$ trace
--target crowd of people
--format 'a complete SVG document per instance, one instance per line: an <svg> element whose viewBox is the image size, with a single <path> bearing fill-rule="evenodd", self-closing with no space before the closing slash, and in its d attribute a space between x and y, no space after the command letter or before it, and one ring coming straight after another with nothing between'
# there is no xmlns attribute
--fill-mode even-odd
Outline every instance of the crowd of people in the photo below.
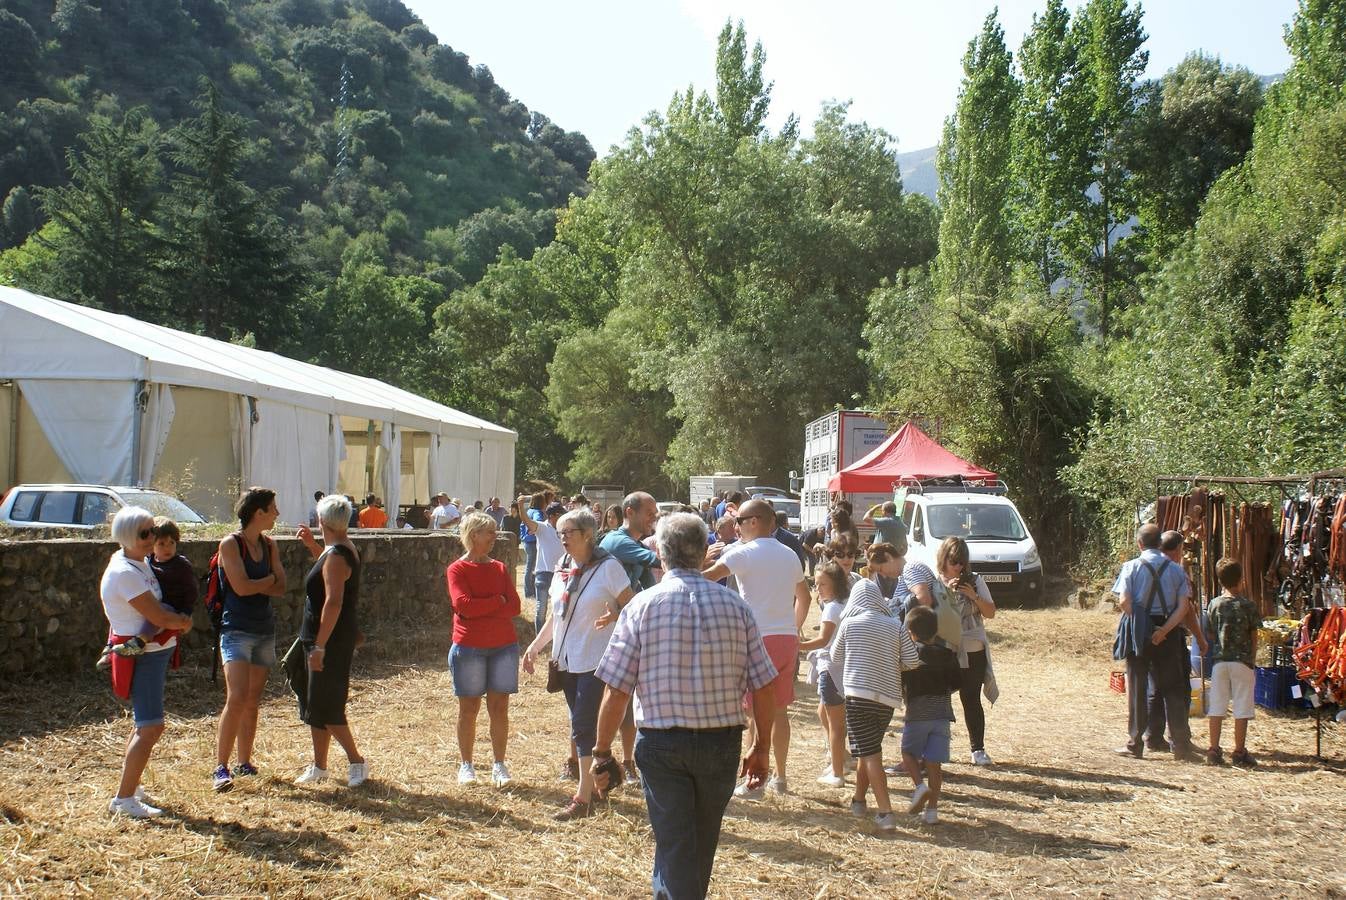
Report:
<svg viewBox="0 0 1346 900"><path fill-rule="evenodd" d="M877 539L863 548L849 507L841 500L819 533L798 541L767 498L721 497L699 509L660 513L652 495L635 491L607 510L579 495L565 500L542 492L478 510L440 494L429 518L457 526L465 552L444 573L453 626L447 661L457 702L458 784L479 779L474 754L481 707L486 706L492 756L490 782L499 788L512 782L508 759L510 698L547 653L547 691L563 694L570 723L560 770L576 787L554 816L561 822L592 816L608 793L627 781L642 785L655 840L654 890L657 896L692 897L706 893L724 810L733 797L749 802L790 791L791 706L805 653L828 751L818 783L841 790L854 770L850 810L883 831L897 827L887 778L893 774L911 781L906 811L937 824L942 765L950 760L951 695L959 692L974 765L988 765L982 695L993 703L997 694L984 621L997 611L985 583L969 572L967 544L952 537L941 547L935 569L906 561L906 534L893 508L866 513ZM132 707L134 724L111 812L138 818L160 815L145 799L140 776L163 727L164 686L178 636L190 628L197 583L188 562L176 553L176 525L129 506L113 519L113 537L121 546L109 562L101 592L110 627L107 658ZM352 521L387 524L376 496L358 513L348 497L317 497L310 526L298 530L314 561L304 580L304 619L286 666L312 740L312 759L295 782L312 785L329 779L329 748L334 739L346 754L350 787L364 783L370 772L345 715L353 658L363 639L359 625L360 553L349 537ZM238 529L218 544L219 643L226 688L211 784L219 792L259 772L253 756L260 698L277 659L274 599L287 591L286 573L270 531L278 516L275 491L253 487L237 503ZM498 530L517 527L527 564L522 597L504 564L492 556ZM885 770L883 745L896 711L905 710L901 742ZM535 638L521 649L514 625L530 598ZM814 602L822 608L818 632L804 633Z"/></svg>

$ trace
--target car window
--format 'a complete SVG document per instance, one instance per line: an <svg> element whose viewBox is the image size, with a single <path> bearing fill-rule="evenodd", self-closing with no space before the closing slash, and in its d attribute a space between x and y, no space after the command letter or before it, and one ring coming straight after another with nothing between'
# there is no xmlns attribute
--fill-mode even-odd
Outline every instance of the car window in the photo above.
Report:
<svg viewBox="0 0 1346 900"><path fill-rule="evenodd" d="M1028 534L1018 516L1011 507L996 504L966 503L932 506L929 515L929 529L932 536L940 538L954 536L966 539L982 539L1023 540Z"/></svg>
<svg viewBox="0 0 1346 900"><path fill-rule="evenodd" d="M75 524L75 512L79 494L73 491L53 491L46 492L40 505L36 521L49 524Z"/></svg>
<svg viewBox="0 0 1346 900"><path fill-rule="evenodd" d="M914 501L908 500L903 503L902 518L909 527L913 521L915 506Z"/></svg>
<svg viewBox="0 0 1346 900"><path fill-rule="evenodd" d="M99 526L108 524L119 507L110 496L99 493L85 493L83 496L80 518L80 523L86 525Z"/></svg>
<svg viewBox="0 0 1346 900"><path fill-rule="evenodd" d="M33 521L35 510L43 493L35 491L22 491L16 497L10 513L10 518L16 521Z"/></svg>
<svg viewBox="0 0 1346 900"><path fill-rule="evenodd" d="M914 505L911 511L910 532L915 535L922 530L922 508ZM923 540L923 538L918 537L917 540Z"/></svg>
<svg viewBox="0 0 1346 900"><path fill-rule="evenodd" d="M204 521L199 515L184 503L170 495L155 491L146 491L120 490L119 494L126 505L144 508L152 514L165 516L180 524L196 524Z"/></svg>

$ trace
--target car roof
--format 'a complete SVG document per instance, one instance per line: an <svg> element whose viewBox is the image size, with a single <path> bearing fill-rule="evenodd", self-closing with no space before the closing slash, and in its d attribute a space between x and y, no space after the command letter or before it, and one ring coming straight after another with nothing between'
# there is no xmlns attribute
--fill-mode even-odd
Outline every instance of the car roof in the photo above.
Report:
<svg viewBox="0 0 1346 900"><path fill-rule="evenodd" d="M1015 506L1008 498L1000 495L980 493L954 493L936 492L927 494L916 494L908 495L907 499L924 499L932 505L938 505L968 503L975 503L989 505Z"/></svg>
<svg viewBox="0 0 1346 900"><path fill-rule="evenodd" d="M152 493L163 493L150 488L122 485L104 485L81 483L33 483L13 485L9 490L42 490L46 491L61 490L102 491Z"/></svg>

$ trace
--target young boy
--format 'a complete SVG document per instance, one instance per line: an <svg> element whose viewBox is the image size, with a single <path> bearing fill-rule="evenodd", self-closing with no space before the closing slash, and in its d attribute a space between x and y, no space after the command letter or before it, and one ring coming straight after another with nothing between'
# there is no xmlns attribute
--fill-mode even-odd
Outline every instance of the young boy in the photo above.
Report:
<svg viewBox="0 0 1346 900"><path fill-rule="evenodd" d="M198 583L190 561L177 553L177 545L180 540L180 531L174 522L165 516L156 516L153 521L155 540L152 554L147 560L160 585L164 604L180 614L190 615L198 599ZM144 646L146 640L158 635L158 629L148 622L144 631L130 641L116 646L105 647L97 663L99 670L108 667L110 654L137 655ZM180 649L175 651L172 666L176 668L180 659Z"/></svg>
<svg viewBox="0 0 1346 900"><path fill-rule="evenodd" d="M1210 744L1206 757L1207 765L1222 765L1223 759L1220 744L1222 721L1231 704L1234 720L1234 748L1231 758L1232 765L1250 768L1257 766L1245 746L1248 723L1255 715L1254 702L1256 633L1261 617L1252 601L1236 593L1242 588L1243 576L1241 564L1227 557L1217 563L1216 574L1223 591L1208 607L1206 630L1214 663L1210 682L1208 716Z"/></svg>
<svg viewBox="0 0 1346 900"><path fill-rule="evenodd" d="M874 581L860 580L852 588L846 614L839 626L831 648L829 665L832 682L841 686L845 705L845 724L851 753L857 760L855 792L851 804L852 813L863 818L866 813L865 796L872 787L877 808L874 824L882 831L893 831L896 826L882 764L882 741L896 708L902 703L902 670L918 664L916 648L904 628L891 614L887 604Z"/></svg>
<svg viewBox="0 0 1346 900"><path fill-rule="evenodd" d="M950 695L961 687L961 675L957 658L949 648L935 643L938 629L938 617L932 608L917 605L906 613L906 630L918 644L919 665L903 674L906 710L902 738L903 764L915 787L908 808L910 814L922 813L925 824L938 823L937 806L942 785L942 764L950 759L950 726L954 718ZM928 783L923 782L922 761Z"/></svg>

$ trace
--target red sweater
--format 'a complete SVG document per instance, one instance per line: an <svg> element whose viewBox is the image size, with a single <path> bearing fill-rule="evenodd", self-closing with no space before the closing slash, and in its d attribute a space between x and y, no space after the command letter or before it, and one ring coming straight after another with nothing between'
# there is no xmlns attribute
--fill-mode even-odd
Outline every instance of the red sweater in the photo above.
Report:
<svg viewBox="0 0 1346 900"><path fill-rule="evenodd" d="M460 558L448 566L446 572L447 588L454 614L452 643L477 648L494 648L516 643L517 638L512 619L521 612L521 603L517 590L502 562L495 560L483 563L476 563Z"/></svg>

